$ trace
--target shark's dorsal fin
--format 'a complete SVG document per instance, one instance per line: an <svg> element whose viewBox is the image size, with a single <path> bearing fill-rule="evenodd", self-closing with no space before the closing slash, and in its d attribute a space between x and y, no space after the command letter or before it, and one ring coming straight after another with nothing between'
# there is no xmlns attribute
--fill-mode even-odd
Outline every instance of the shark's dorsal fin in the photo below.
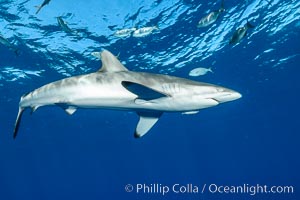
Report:
<svg viewBox="0 0 300 200"><path fill-rule="evenodd" d="M110 52L106 50L103 50L100 55L102 62L102 66L99 70L99 72L113 72L128 71L128 69L118 60L116 56L115 56ZM98 57L97 55L96 57Z"/></svg>
<svg viewBox="0 0 300 200"><path fill-rule="evenodd" d="M139 122L138 122L134 136L135 138L139 138L146 134L153 126L158 120L162 114L164 112L160 112L158 111L156 112L140 112L136 113L140 116Z"/></svg>
<svg viewBox="0 0 300 200"><path fill-rule="evenodd" d="M132 93L133 93L139 97L136 99L140 99L148 101L150 100L157 99L159 98L168 96L168 95L155 90L144 85L138 83L127 81L122 81L122 83L121 83L126 89Z"/></svg>

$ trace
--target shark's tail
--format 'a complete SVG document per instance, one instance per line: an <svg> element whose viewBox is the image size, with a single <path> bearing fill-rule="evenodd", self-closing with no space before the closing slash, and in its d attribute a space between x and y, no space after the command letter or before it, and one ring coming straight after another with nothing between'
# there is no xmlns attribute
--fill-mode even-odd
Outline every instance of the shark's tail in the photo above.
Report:
<svg viewBox="0 0 300 200"><path fill-rule="evenodd" d="M15 124L14 132L13 137L15 139L17 135L20 125L23 112L24 112L25 108L21 107L19 107L19 109Z"/></svg>

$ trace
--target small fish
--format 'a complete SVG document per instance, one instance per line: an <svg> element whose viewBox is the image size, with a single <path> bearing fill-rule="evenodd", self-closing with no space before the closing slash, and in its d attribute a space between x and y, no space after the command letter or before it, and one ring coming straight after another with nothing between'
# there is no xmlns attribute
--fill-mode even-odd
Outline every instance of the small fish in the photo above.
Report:
<svg viewBox="0 0 300 200"><path fill-rule="evenodd" d="M8 48L13 51L14 51L17 56L19 55L19 49L18 49L5 38L4 37L0 35L0 43Z"/></svg>
<svg viewBox="0 0 300 200"><path fill-rule="evenodd" d="M212 69L210 68L206 68L198 67L200 68L196 68L192 70L189 72L189 76L199 76L207 74L209 72L213 73Z"/></svg>
<svg viewBox="0 0 300 200"><path fill-rule="evenodd" d="M36 6L37 8L36 14L38 14L43 7L48 4L50 4L48 3L52 0L44 0L42 4L40 6Z"/></svg>
<svg viewBox="0 0 300 200"><path fill-rule="evenodd" d="M73 32L67 25L63 20L62 17L57 17L57 21L59 25L62 29L64 31L67 33L69 33L73 34Z"/></svg>
<svg viewBox="0 0 300 200"><path fill-rule="evenodd" d="M131 35L132 33L132 32L136 31L136 28L125 28L127 29L122 29L115 32L114 35L117 37L127 37Z"/></svg>
<svg viewBox="0 0 300 200"><path fill-rule="evenodd" d="M101 52L91 52L91 55L101 60Z"/></svg>
<svg viewBox="0 0 300 200"><path fill-rule="evenodd" d="M262 0L265 1L271 6L272 6L271 1L269 0ZM249 2L249 0L247 0L247 5Z"/></svg>
<svg viewBox="0 0 300 200"><path fill-rule="evenodd" d="M247 34L247 30L250 28L254 28L254 26L247 21L247 22L243 27L239 27L235 32L231 38L229 43L232 44L236 44L240 42L246 35Z"/></svg>
<svg viewBox="0 0 300 200"><path fill-rule="evenodd" d="M221 13L225 11L224 6L224 0L222 0L221 6L220 9L213 11L204 17L200 19L200 20L197 25L198 28L205 27L206 27L214 23L218 18Z"/></svg>
<svg viewBox="0 0 300 200"><path fill-rule="evenodd" d="M133 37L143 37L147 36L153 32L153 31L158 30L160 29L156 26L151 26L153 27L145 27L138 29L133 32Z"/></svg>

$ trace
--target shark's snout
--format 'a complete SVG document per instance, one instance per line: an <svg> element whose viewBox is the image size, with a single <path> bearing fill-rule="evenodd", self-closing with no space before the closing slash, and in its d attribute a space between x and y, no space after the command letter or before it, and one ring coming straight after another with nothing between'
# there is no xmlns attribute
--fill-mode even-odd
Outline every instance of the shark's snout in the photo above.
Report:
<svg viewBox="0 0 300 200"><path fill-rule="evenodd" d="M225 89L222 90L224 91L218 92L218 94L213 98L220 103L228 102L229 101L233 101L238 99L242 97L242 95L240 93L233 90Z"/></svg>

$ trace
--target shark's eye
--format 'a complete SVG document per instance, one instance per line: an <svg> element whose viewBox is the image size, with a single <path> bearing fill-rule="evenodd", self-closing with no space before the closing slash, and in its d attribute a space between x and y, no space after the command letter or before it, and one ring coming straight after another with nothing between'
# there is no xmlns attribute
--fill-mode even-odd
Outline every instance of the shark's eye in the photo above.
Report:
<svg viewBox="0 0 300 200"><path fill-rule="evenodd" d="M216 88L216 91L219 92L224 92L224 88Z"/></svg>

